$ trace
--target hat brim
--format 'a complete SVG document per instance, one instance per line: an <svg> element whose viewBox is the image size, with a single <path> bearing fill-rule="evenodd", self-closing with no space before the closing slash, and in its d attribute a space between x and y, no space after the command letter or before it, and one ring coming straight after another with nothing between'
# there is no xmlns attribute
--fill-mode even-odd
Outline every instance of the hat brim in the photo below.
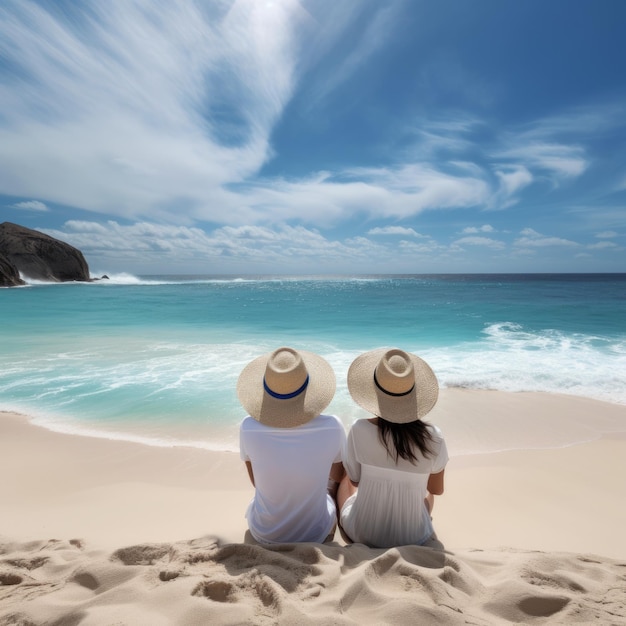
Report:
<svg viewBox="0 0 626 626"><path fill-rule="evenodd" d="M297 396L289 399L279 399L270 395L265 391L263 383L267 364L272 352L262 355L251 362L242 370L237 383L237 395L242 405L251 417L266 425L283 428L292 428L306 423L324 411L333 398L336 387L336 381L333 369L325 359L314 353L298 350L309 374L309 382L305 390Z"/></svg>
<svg viewBox="0 0 626 626"><path fill-rule="evenodd" d="M386 394L374 384L374 373L380 360L390 348L381 348L362 354L354 360L348 371L347 381L350 394L356 403L370 413L393 423L407 423L421 419L429 413L436 404L438 397L438 382L435 374L428 364L421 358L411 353L407 353L413 364L415 376L415 386L409 394L399 397Z"/></svg>

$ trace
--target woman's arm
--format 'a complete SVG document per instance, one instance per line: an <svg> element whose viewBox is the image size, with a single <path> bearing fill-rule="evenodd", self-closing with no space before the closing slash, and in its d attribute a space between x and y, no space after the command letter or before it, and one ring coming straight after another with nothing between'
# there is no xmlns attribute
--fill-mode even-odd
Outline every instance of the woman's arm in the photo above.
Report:
<svg viewBox="0 0 626 626"><path fill-rule="evenodd" d="M444 490L444 475L445 469L435 474L430 474L427 485L428 492L434 495L439 495L443 494Z"/></svg>

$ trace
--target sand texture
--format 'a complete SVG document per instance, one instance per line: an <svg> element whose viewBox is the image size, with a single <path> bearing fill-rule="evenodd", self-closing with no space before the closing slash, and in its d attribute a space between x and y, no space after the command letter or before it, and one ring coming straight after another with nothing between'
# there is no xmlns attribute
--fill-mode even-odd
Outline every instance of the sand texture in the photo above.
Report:
<svg viewBox="0 0 626 626"><path fill-rule="evenodd" d="M64 626L250 624L626 624L626 407L560 396L455 390L442 396L441 424L454 454L446 470L446 492L436 499L433 517L441 548L405 546L384 550L346 544L338 531L330 544L288 544L264 548L249 539L244 512L253 492L239 455L187 448L158 448L131 443L56 433L36 426L20 415L0 415L0 626ZM531 413L532 432L524 435L549 441L545 449L533 449L529 444L488 454L460 454L482 431L507 442L506 421L513 442L521 420ZM461 429L445 417L455 411L464 413ZM574 435L579 444L556 447L556 441Z"/></svg>
<svg viewBox="0 0 626 626"><path fill-rule="evenodd" d="M44 541L0 545L0 625L13 624L145 624L158 625L219 624L485 624L515 623L566 624L626 624L626 562L580 554L518 551L509 549L450 552L411 546L376 551L360 545L344 546L305 544L288 544L269 548L244 544L222 544L210 536L189 541L129 546L110 552L91 551L78 541Z"/></svg>

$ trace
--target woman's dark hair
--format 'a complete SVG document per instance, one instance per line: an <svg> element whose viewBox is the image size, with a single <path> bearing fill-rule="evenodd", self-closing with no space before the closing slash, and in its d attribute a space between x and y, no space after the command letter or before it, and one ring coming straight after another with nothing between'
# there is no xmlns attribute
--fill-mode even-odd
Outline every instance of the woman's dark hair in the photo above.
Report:
<svg viewBox="0 0 626 626"><path fill-rule="evenodd" d="M416 449L420 451L423 456L428 457L432 456L433 452L431 445L434 440L432 435L426 423L420 420L402 424L390 422L378 416L378 422L379 436L382 443L391 457L397 462L399 457L409 461L415 464L418 459L416 453Z"/></svg>

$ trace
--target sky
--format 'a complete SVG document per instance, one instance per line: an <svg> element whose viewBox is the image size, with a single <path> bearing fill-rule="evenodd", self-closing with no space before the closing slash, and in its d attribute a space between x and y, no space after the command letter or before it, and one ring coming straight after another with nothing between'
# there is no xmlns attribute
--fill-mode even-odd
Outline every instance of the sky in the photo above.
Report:
<svg viewBox="0 0 626 626"><path fill-rule="evenodd" d="M347 274L513 272L626 272L626 2L622 0L121 0L2 0L0 7L0 219L40 230L80 248L94 274Z"/></svg>

